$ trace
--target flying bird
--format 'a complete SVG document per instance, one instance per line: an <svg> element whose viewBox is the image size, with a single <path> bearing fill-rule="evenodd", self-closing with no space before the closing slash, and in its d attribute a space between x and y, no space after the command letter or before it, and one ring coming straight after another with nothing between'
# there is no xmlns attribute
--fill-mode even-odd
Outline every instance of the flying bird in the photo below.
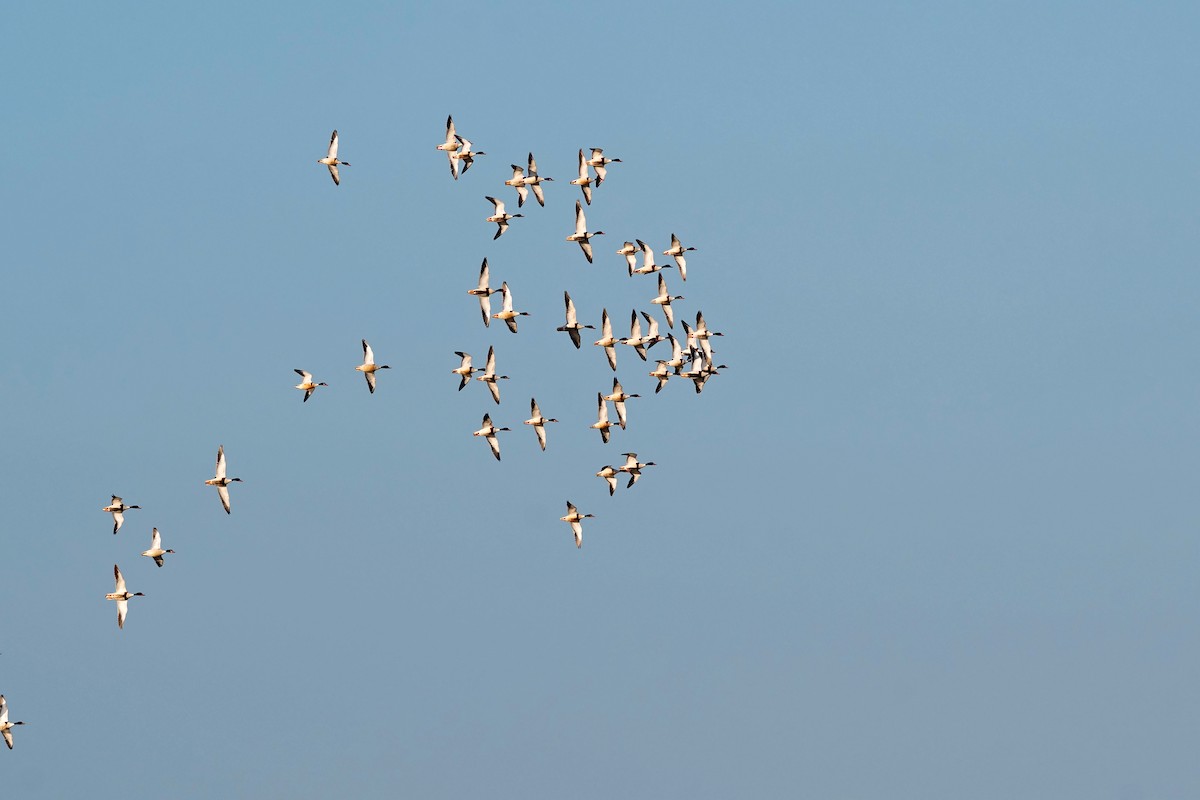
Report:
<svg viewBox="0 0 1200 800"><path fill-rule="evenodd" d="M158 567L162 568L164 560L163 556L166 554L174 554L175 550L162 548L161 534L157 528L153 528L152 539L152 543L150 549L141 553L142 556L152 558Z"/></svg>
<svg viewBox="0 0 1200 800"><path fill-rule="evenodd" d="M460 145L455 129L452 117L448 115L446 125L446 134L445 141L437 146L435 149L446 152L449 162L450 170L454 179L457 180L458 174L458 163L454 156Z"/></svg>
<svg viewBox="0 0 1200 800"><path fill-rule="evenodd" d="M484 197L494 205L494 213L485 218L485 221L497 223L498 229L492 240L498 239L508 229L510 220L523 217L523 214L510 214L506 213L504 203L490 196Z"/></svg>
<svg viewBox="0 0 1200 800"><path fill-rule="evenodd" d="M479 368L472 367L472 357L467 353L460 351L454 351L461 359L461 363L459 367L451 371L452 373L460 376L461 378L458 391L461 391L468 383L474 372L481 371Z"/></svg>
<svg viewBox="0 0 1200 800"><path fill-rule="evenodd" d="M524 180L524 186L531 188L540 206L544 207L545 202L541 184L544 182L553 182L553 178L539 176L537 166L533 155L530 151L528 155L528 166Z"/></svg>
<svg viewBox="0 0 1200 800"><path fill-rule="evenodd" d="M632 269L630 274L637 274L641 275L654 273L669 267L671 265L659 265L655 263L655 255L653 250L642 240L638 239L637 244L643 255L643 261L642 266Z"/></svg>
<svg viewBox="0 0 1200 800"><path fill-rule="evenodd" d="M531 418L524 421L523 424L533 426L540 446L543 452L546 448L546 436L544 426L547 423L555 423L559 420L545 418L542 414L535 399L531 397Z"/></svg>
<svg viewBox="0 0 1200 800"><path fill-rule="evenodd" d="M602 309L602 337L598 340L594 342L594 345L603 347L609 364L614 372L616 369L616 356L615 345L619 340L613 336L612 326L606 309Z"/></svg>
<svg viewBox="0 0 1200 800"><path fill-rule="evenodd" d="M577 548L581 548L583 535L582 530L582 520L588 518L594 518L593 514L580 514L577 508L569 500L566 502L567 508L567 514L559 519L565 522L568 522L573 532Z"/></svg>
<svg viewBox="0 0 1200 800"><path fill-rule="evenodd" d="M613 382L613 389L611 394L602 399L612 402L617 413L619 426L624 430L626 427L626 410L625 403L628 399L639 398L639 394L629 394L625 393L620 383L618 378L614 377Z"/></svg>
<svg viewBox="0 0 1200 800"><path fill-rule="evenodd" d="M593 263L593 257L592 246L590 242L590 238L596 236L605 234L603 231L588 232L587 227L586 218L581 204L576 200L576 213L575 232L567 237L566 241L573 241L578 243L589 263Z"/></svg>
<svg viewBox="0 0 1200 800"><path fill-rule="evenodd" d="M306 402L318 386L326 386L329 384L322 382L318 383L313 381L312 374L301 369L294 369L294 372L301 376L301 383L294 386L294 388L305 392L302 402Z"/></svg>
<svg viewBox="0 0 1200 800"><path fill-rule="evenodd" d="M0 733L3 737L8 749L12 750L14 745L11 731L13 727L27 724L23 721L9 722L9 710L5 696L0 694Z"/></svg>
<svg viewBox="0 0 1200 800"><path fill-rule="evenodd" d="M589 206L592 200L592 188L593 180L590 175L587 162L584 156L582 148L578 154L578 177L570 182L571 185L576 185L580 187L582 191L584 199Z"/></svg>
<svg viewBox="0 0 1200 800"><path fill-rule="evenodd" d="M580 324L577 320L576 309L568 291L564 291L565 309L565 325L555 329L560 332L567 332L577 350L581 345L580 331L583 329L594 329L594 326Z"/></svg>
<svg viewBox="0 0 1200 800"><path fill-rule="evenodd" d="M612 496L615 492L617 484L616 477L618 473L611 465L606 465L599 470L595 476L604 478L608 484L610 496Z"/></svg>
<svg viewBox="0 0 1200 800"><path fill-rule="evenodd" d="M473 436L483 436L487 441L491 450L497 461L501 461L500 449L496 434L501 431L509 431L510 429L506 427L498 428L494 426L488 414L483 415L482 428L473 433Z"/></svg>
<svg viewBox="0 0 1200 800"><path fill-rule="evenodd" d="M485 327L490 327L490 296L502 290L489 287L489 269L486 256L483 260L476 288L468 290L468 294L479 298L480 307Z"/></svg>
<svg viewBox="0 0 1200 800"><path fill-rule="evenodd" d="M384 369L390 369L390 365L376 365L372 349L366 340L362 338L362 345L364 353L364 359L362 364L355 367L355 369L363 373L369 388L369 392L373 394L376 387L376 371Z"/></svg>
<svg viewBox="0 0 1200 800"><path fill-rule="evenodd" d="M628 275L632 276L637 265L637 260L636 255L640 249L631 242L625 241L621 249L616 251L617 254L624 256L627 263Z"/></svg>
<svg viewBox="0 0 1200 800"><path fill-rule="evenodd" d="M118 614L117 618L119 628L123 629L124 624L127 614L127 601L131 598L137 596L144 596L143 592L131 593L127 591L126 584L118 565L114 564L115 588L115 592L104 595L108 599L116 601Z"/></svg>
<svg viewBox="0 0 1200 800"><path fill-rule="evenodd" d="M686 299L682 296L671 296L668 291L664 276L659 273L658 282L658 295L649 301L653 304L661 305L664 315L669 327L673 328L674 322L674 317L671 305L672 301Z"/></svg>
<svg viewBox="0 0 1200 800"><path fill-rule="evenodd" d="M684 248L676 235L672 232L671 237L671 247L667 250L663 251L663 255L669 255L673 257L675 261L682 279L686 282L686 261L684 256L684 252L697 250L695 247L688 247Z"/></svg>
<svg viewBox="0 0 1200 800"><path fill-rule="evenodd" d="M496 404L500 404L500 393L498 384L498 380L503 379L510 379L505 375L497 375L495 371L495 361L494 346L490 346L483 374L475 377L475 379L486 383Z"/></svg>
<svg viewBox="0 0 1200 800"><path fill-rule="evenodd" d="M655 462L638 462L636 453L624 453L627 462L616 471L626 473L631 477L626 487L631 489L640 477L644 468L652 466L656 466Z"/></svg>
<svg viewBox="0 0 1200 800"><path fill-rule="evenodd" d="M333 181L336 185L340 186L340 176L338 168L339 165L351 166L349 162L341 161L338 158L338 133L335 129L332 134L326 158L318 159L318 163L326 165Z"/></svg>
<svg viewBox="0 0 1200 800"><path fill-rule="evenodd" d="M608 443L610 436L610 430L612 426L608 416L607 405L601 393L597 392L598 409L597 414L598 417L597 422L589 426L600 431L603 443Z"/></svg>
<svg viewBox="0 0 1200 800"><path fill-rule="evenodd" d="M621 158L614 159L604 157L602 148L591 148L591 156L585 163L596 171L596 186L601 185L606 178L607 171L606 166L612 163L621 163Z"/></svg>
<svg viewBox="0 0 1200 800"><path fill-rule="evenodd" d="M218 494L223 507L227 514L231 514L230 499L228 488L229 484L233 482L242 482L241 478L226 478L226 462L222 444L218 451L214 478L205 481L205 485L212 485L217 487Z"/></svg>
<svg viewBox="0 0 1200 800"><path fill-rule="evenodd" d="M452 166L451 170L455 180L459 177L454 165L461 162L462 165L461 174L465 175L474 161L474 157L486 155L485 151L472 151L472 143L468 140L460 136L456 136L459 147L458 151L449 154Z"/></svg>
<svg viewBox="0 0 1200 800"><path fill-rule="evenodd" d="M518 311L513 310L513 295L506 282L503 282L501 287L502 299L502 310L493 315L493 318L502 319L507 325L511 332L518 333L517 322L518 316L528 316L530 312Z"/></svg>
<svg viewBox="0 0 1200 800"><path fill-rule="evenodd" d="M114 521L113 534L117 533L123 524L124 520L124 516L123 512L134 509L140 509L140 505L125 505L121 497L112 494L110 504L102 508L103 512L111 513Z"/></svg>

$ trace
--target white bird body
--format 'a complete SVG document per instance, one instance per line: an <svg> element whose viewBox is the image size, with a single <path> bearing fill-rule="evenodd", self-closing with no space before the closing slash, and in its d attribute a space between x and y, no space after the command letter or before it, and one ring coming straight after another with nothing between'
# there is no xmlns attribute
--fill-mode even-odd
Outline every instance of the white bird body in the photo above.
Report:
<svg viewBox="0 0 1200 800"><path fill-rule="evenodd" d="M613 371L616 371L616 356L615 345L620 341L613 336L612 325L605 308L602 312L602 337L598 340L594 342L594 345L603 347L609 364Z"/></svg>
<svg viewBox="0 0 1200 800"><path fill-rule="evenodd" d="M629 394L625 393L618 379L614 376L613 383L613 389L611 394L602 398L606 401L612 402L617 413L619 426L624 430L626 427L626 408L625 403L628 399L639 398L639 394Z"/></svg>
<svg viewBox="0 0 1200 800"><path fill-rule="evenodd" d="M624 256L627 263L628 275L632 276L637 265L637 258L636 256L639 251L638 247L633 242L625 241L621 249L616 251L617 254Z"/></svg>
<svg viewBox="0 0 1200 800"><path fill-rule="evenodd" d="M316 162L327 166L334 184L340 186L340 177L338 166L343 165L349 166L350 162L340 161L338 158L338 133L335 129L332 134L326 157L320 159Z"/></svg>
<svg viewBox="0 0 1200 800"><path fill-rule="evenodd" d="M297 389L305 392L304 397L302 402L306 402L319 386L326 386L329 384L322 382L315 382L311 373L298 368L293 370L301 377L301 382L293 387Z"/></svg>
<svg viewBox="0 0 1200 800"><path fill-rule="evenodd" d="M668 250L663 251L663 255L668 255L673 257L675 261L682 279L686 282L686 261L684 256L685 252L697 250L695 247L684 247L676 235L672 232L671 237L672 241L671 246Z"/></svg>
<svg viewBox="0 0 1200 800"><path fill-rule="evenodd" d="M115 587L115 591L105 595L106 599L114 600L117 604L118 614L118 626L122 630L127 614L128 607L127 602L131 598L137 596L144 596L143 592L131 593L127 590L125 582L118 565L114 564Z"/></svg>
<svg viewBox="0 0 1200 800"><path fill-rule="evenodd" d="M488 443L493 454L498 462L501 458L498 440L496 434L501 431L510 431L508 427L496 428L490 419L490 415L484 414L482 422L482 427L472 434L476 436L484 437Z"/></svg>
<svg viewBox="0 0 1200 800"><path fill-rule="evenodd" d="M607 405L602 395L598 391L597 396L598 405L597 422L589 426L600 431L604 443L608 443L612 425L608 416Z"/></svg>
<svg viewBox="0 0 1200 800"><path fill-rule="evenodd" d="M123 524L124 520L124 511L136 509L140 509L140 505L125 505L122 498L112 494L110 504L102 508L103 512L111 513L114 521L113 534L115 535Z"/></svg>
<svg viewBox="0 0 1200 800"><path fill-rule="evenodd" d="M582 329L594 329L594 326L580 324L577 319L577 313L573 302L568 292L564 290L565 314L565 324L555 329L560 332L567 332L577 350L581 345L581 338L580 333Z"/></svg>
<svg viewBox="0 0 1200 800"><path fill-rule="evenodd" d="M362 339L362 345L364 353L362 364L355 367L355 369L363 373L369 388L370 393L374 393L376 386L376 379L375 372L384 369L390 369L390 365L376 365L373 352L366 339Z"/></svg>
<svg viewBox="0 0 1200 800"><path fill-rule="evenodd" d="M457 161L454 156L460 145L455 129L452 117L448 115L446 126L446 136L445 141L435 147L437 150L446 152L449 162L450 169L453 177L457 181L458 173L458 166Z"/></svg>
<svg viewBox="0 0 1200 800"><path fill-rule="evenodd" d="M505 209L505 206L503 202L487 195L485 198L493 204L494 208L494 213L486 218L486 221L497 223L498 229L492 240L495 240L499 238L508 228L509 221L515 218L523 217L523 214L508 214Z"/></svg>
<svg viewBox="0 0 1200 800"><path fill-rule="evenodd" d="M544 425L548 423L557 423L558 419L545 418L539 408L535 398L531 398L531 417L522 424L533 426L540 446L543 452L546 448L546 437Z"/></svg>
<svg viewBox="0 0 1200 800"><path fill-rule="evenodd" d="M637 244L643 256L643 262L640 267L632 268L631 274L645 275L654 273L670 267L670 265L659 265L655 263L655 255L653 250L646 243L639 239Z"/></svg>
<svg viewBox="0 0 1200 800"><path fill-rule="evenodd" d="M538 174L537 165L532 153L528 153L528 168L525 176L523 180L523 186L531 188L540 206L545 204L543 191L541 184L545 182L551 182L555 179L548 177L543 177Z"/></svg>
<svg viewBox="0 0 1200 800"><path fill-rule="evenodd" d="M494 346L490 346L489 349L485 367L481 375L475 376L475 380L483 382L487 385L496 404L500 404L500 393L498 384L498 380L505 379L510 379L505 375L497 375L495 371L495 361Z"/></svg>
<svg viewBox="0 0 1200 800"><path fill-rule="evenodd" d="M528 195L528 190L525 185L524 169L517 165L510 165L514 171L511 179L505 181L504 184L515 188L518 194L518 208L522 207Z"/></svg>
<svg viewBox="0 0 1200 800"><path fill-rule="evenodd" d="M606 465L599 470L595 476L604 478L608 484L610 496L614 495L617 484L616 477L618 473L611 465Z"/></svg>
<svg viewBox="0 0 1200 800"><path fill-rule="evenodd" d="M482 316L485 327L490 327L491 310L490 296L501 289L489 288L489 266L485 256L482 263L478 282L476 287L467 291L469 295L478 297Z"/></svg>
<svg viewBox="0 0 1200 800"><path fill-rule="evenodd" d="M518 316L528 316L529 312L517 311L513 310L513 295L506 282L503 282L501 289L503 301L501 311L493 315L493 318L501 319L506 323L511 332L518 333L517 322Z"/></svg>
<svg viewBox="0 0 1200 800"><path fill-rule="evenodd" d="M468 140L460 136L455 136L460 148L455 152L449 153L451 165L451 170L455 180L457 180L458 174L457 166L460 162L462 166L461 173L465 174L473 163L475 157L487 154L483 151L472 151L472 143Z"/></svg>
<svg viewBox="0 0 1200 800"><path fill-rule="evenodd" d="M567 522L570 526L573 532L577 548L581 548L582 542L582 521L587 518L594 518L593 514L580 514L577 508L569 501L567 501L567 514L559 519L562 521Z"/></svg>
<svg viewBox="0 0 1200 800"><path fill-rule="evenodd" d="M472 357L467 353L460 351L454 351L461 359L461 363L459 367L452 370L452 374L459 375L461 379L458 390L461 391L469 382L474 373L481 370L472 366Z"/></svg>
<svg viewBox="0 0 1200 800"><path fill-rule="evenodd" d="M12 750L14 745L13 738L11 731L15 726L26 725L24 721L9 722L9 711L6 699L4 695L0 695L0 735L2 735L8 749Z"/></svg>
<svg viewBox="0 0 1200 800"><path fill-rule="evenodd" d="M578 177L570 182L571 185L578 185L581 189L586 203L590 205L592 197L592 190L593 180L589 172L587 160L585 159L582 148L578 154Z"/></svg>
<svg viewBox="0 0 1200 800"><path fill-rule="evenodd" d="M161 535L157 528L153 528L152 539L152 543L150 549L141 553L142 556L152 558L158 567L162 568L164 560L163 557L166 554L175 554L174 550L162 548Z"/></svg>
<svg viewBox="0 0 1200 800"><path fill-rule="evenodd" d="M656 466L655 462L638 462L636 453L625 453L626 459L626 463L622 466L617 468L617 472L627 473L631 477L626 487L631 489L640 477L644 468L652 466Z"/></svg>
<svg viewBox="0 0 1200 800"><path fill-rule="evenodd" d="M649 376L657 379L658 383L655 389L655 394L659 393L666 384L673 373L668 366L666 361L657 360L655 370L649 373Z"/></svg>
<svg viewBox="0 0 1200 800"><path fill-rule="evenodd" d="M596 186L598 187L606 178L607 173L606 166L612 163L621 163L621 159L606 158L603 154L603 149L599 148L591 148L591 154L589 159L585 163L596 171Z"/></svg>
<svg viewBox="0 0 1200 800"><path fill-rule="evenodd" d="M223 507L227 514L231 514L230 498L228 490L229 483L243 481L239 478L230 478L226 476L226 460L223 451L223 444L218 451L214 478L205 481L205 484L217 487L218 494Z"/></svg>
<svg viewBox="0 0 1200 800"><path fill-rule="evenodd" d="M672 300L677 300L686 299L682 296L671 296L668 291L664 276L660 274L658 278L658 295L654 298L650 300L651 303L662 307L665 319L668 323L669 327L673 328L674 322L674 316L671 306Z"/></svg>
<svg viewBox="0 0 1200 800"><path fill-rule="evenodd" d="M586 218L581 204L576 200L576 215L575 232L567 237L565 241L570 241L577 242L580 246L589 263L593 262L592 246L590 242L591 237L605 234L601 231L589 232L587 228Z"/></svg>

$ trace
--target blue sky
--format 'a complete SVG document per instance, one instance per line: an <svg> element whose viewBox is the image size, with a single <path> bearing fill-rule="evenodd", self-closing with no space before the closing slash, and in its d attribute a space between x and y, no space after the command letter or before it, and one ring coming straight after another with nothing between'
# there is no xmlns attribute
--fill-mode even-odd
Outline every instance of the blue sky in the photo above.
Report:
<svg viewBox="0 0 1200 800"><path fill-rule="evenodd" d="M305 4L277 7L29 4L6 15L5 291L0 327L8 508L0 560L0 687L18 720L17 750L0 753L6 791L29 797L513 797L1146 798L1196 796L1197 642L1198 228L1195 9L1188 4L633 4L466 4L451 7ZM612 375L597 347L576 352L560 332L563 289L591 325L607 306L618 328L655 293L653 278L627 278L617 246L637 236L664 250L673 231L693 246L686 285L667 272L683 320L703 309L728 369L699 395L675 381L656 397L644 363L619 353L631 423L605 446L588 426ZM595 145L620 158L587 214L600 236L591 267L572 243L574 153ZM496 243L485 194L516 201L502 182L531 149L555 184ZM484 255L526 311L519 335L481 326L470 289ZM455 349L482 357L493 344L506 381L497 407L478 384L456 393ZM456 183L436 149L447 113L485 155ZM611 499L595 471L630 448L661 465ZM221 443L237 476L230 517L204 484ZM109 601L112 562L144 593L118 632ZM484 412L510 427L499 465L471 434ZM389 365L372 397L355 371L362 336ZM533 394L555 424L543 455L523 421ZM99 509L113 492L138 505L117 537ZM342 187L316 164L334 127L341 131ZM567 498L591 514L581 552L560 518ZM177 552L160 571L141 556L154 525ZM302 405L293 367L331 383Z"/></svg>

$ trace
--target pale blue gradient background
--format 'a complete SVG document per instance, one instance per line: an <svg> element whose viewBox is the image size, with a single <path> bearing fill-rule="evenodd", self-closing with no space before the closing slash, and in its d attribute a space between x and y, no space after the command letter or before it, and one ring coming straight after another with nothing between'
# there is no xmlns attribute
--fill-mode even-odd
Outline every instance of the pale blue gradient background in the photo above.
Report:
<svg viewBox="0 0 1200 800"><path fill-rule="evenodd" d="M1197 607L1200 141L1196 44L1200 15L1192 4L959 4L471 4L294 4L286 7L28 4L6 10L4 32L3 306L0 323L6 513L0 555L0 688L25 726L0 760L4 792L15 797L473 797L1168 798L1200 796ZM606 304L619 326L654 293L653 278L627 280L617 246L636 235L664 250L672 230L694 246L678 316L705 310L728 370L697 397L686 383L630 404L630 426L605 447L587 426L612 376L596 347L576 352L559 332L563 288L593 325ZM592 268L571 243L574 152L583 145L621 157L588 213L601 236ZM546 200L494 244L484 194L516 199L502 181L531 148L550 183ZM518 336L481 327L469 289L485 254L531 316ZM456 348L482 357L492 342L509 380L497 409L479 384L455 393ZM486 155L456 184L437 150L447 112ZM594 472L629 448L662 465L612 499ZM105 600L114 560L143 592L121 633ZM230 518L203 484L221 442L238 477ZM471 435L484 411L512 427L499 465ZM364 335L390 370L372 398L353 369ZM558 419L545 455L523 425L531 393ZM318 159L334 126L342 133L343 185L335 190ZM117 538L99 510L113 491L140 505ZM618 371L628 390L652 394L648 368L622 347ZM580 553L559 518L567 497L592 514ZM160 571L140 556L155 524L178 554ZM333 384L302 406L293 366Z"/></svg>

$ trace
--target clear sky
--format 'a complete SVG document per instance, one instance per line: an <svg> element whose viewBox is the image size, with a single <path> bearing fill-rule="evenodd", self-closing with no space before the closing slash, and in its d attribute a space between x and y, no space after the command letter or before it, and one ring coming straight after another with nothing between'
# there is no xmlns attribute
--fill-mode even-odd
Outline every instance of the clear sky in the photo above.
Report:
<svg viewBox="0 0 1200 800"><path fill-rule="evenodd" d="M0 782L11 797L560 798L1151 798L1199 796L1198 494L1200 131L1196 6L1184 3L456 4L46 4L8 8L4 28L3 302L0 337L5 517L0 544L0 689L18 720L16 750L0 752ZM607 306L621 336L631 308L650 309L654 278L627 278L616 247L637 236L664 250L673 231L692 246L687 283L666 272L683 320L703 309L728 369L699 395L681 381L654 397L649 368L622 347L617 372L630 392L629 427L605 446L588 426L612 376L598 347L575 351L561 332L563 289L591 325ZM599 236L592 267L572 242L575 150L595 145L620 158L587 213ZM496 243L485 194L516 201L503 182L530 149L554 184ZM526 311L519 335L481 326L470 289L484 255ZM491 344L506 375L499 407L478 383L456 393L455 349L483 357ZM447 113L485 155L456 183L436 149ZM630 449L660 465L611 499L595 471ZM122 632L107 601L115 561L138 592ZM471 434L485 411L509 427L499 465ZM229 453L233 515L206 485L218 443ZM372 397L355 371L363 336L388 365ZM546 454L522 421L533 394L552 418ZM343 184L336 189L320 164L331 129L340 130ZM591 514L581 552L560 518L568 498ZM116 538L101 508L113 492L138 505ZM176 553L161 570L141 556L155 525ZM331 384L302 405L294 367Z"/></svg>

